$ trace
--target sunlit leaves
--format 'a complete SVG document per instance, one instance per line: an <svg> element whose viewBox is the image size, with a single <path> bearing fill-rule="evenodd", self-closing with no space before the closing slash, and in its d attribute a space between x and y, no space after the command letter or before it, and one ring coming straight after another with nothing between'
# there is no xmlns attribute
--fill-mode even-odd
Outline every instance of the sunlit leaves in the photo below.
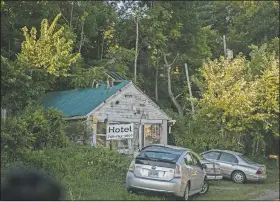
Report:
<svg viewBox="0 0 280 202"><path fill-rule="evenodd" d="M36 68L41 69L45 71L50 74L57 76L67 76L67 72L71 66L71 65L75 63L80 56L80 54L72 54L73 46L73 40L65 38L64 33L64 26L60 27L56 32L57 22L62 14L58 14L55 18L53 22L49 26L47 19L42 20L41 24L40 37L41 38L37 39L37 30L33 27L29 34L27 27L24 27L23 30L25 41L22 42L22 48L21 52L18 56L18 61L32 68Z"/></svg>
<svg viewBox="0 0 280 202"><path fill-rule="evenodd" d="M207 115L217 122L221 124L230 131L240 132L255 128L255 124L263 123L266 130L272 130L275 132L275 128L278 124L279 108L279 60L275 55L275 53L267 52L267 46L265 43L261 48L253 47L252 57L251 61L246 60L245 57L238 57L231 60L227 60L222 57L218 60L210 61L204 64L202 72L207 85L207 89L200 102L200 106L205 110ZM273 133L277 136L280 133Z"/></svg>

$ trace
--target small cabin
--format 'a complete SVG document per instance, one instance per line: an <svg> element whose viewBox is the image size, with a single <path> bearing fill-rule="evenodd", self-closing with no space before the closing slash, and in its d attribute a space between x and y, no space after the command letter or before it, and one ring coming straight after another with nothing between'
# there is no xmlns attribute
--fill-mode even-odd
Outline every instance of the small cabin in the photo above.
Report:
<svg viewBox="0 0 280 202"><path fill-rule="evenodd" d="M68 132L72 134L72 140L81 144L89 144L95 147L107 147L118 151L125 154L133 154L143 147L156 143L167 144L169 132L175 121L170 117L154 102L131 81L121 80L114 80L105 84L98 85L94 88L78 89L47 93L43 99L43 105L48 108L50 107L60 110L68 124Z"/></svg>

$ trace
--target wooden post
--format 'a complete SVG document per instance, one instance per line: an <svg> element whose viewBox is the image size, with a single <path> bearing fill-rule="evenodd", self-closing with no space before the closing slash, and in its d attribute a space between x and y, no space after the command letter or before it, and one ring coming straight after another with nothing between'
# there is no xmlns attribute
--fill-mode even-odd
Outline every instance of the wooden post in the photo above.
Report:
<svg viewBox="0 0 280 202"><path fill-rule="evenodd" d="M185 68L187 80L189 92L191 105L192 109L192 115L194 120L195 116L195 111L193 102L192 97L193 99L192 94L190 82L188 71L187 63L185 63Z"/></svg>
<svg viewBox="0 0 280 202"><path fill-rule="evenodd" d="M227 58L227 54L226 45L226 38L224 34L223 36L223 40L224 52L225 58Z"/></svg>

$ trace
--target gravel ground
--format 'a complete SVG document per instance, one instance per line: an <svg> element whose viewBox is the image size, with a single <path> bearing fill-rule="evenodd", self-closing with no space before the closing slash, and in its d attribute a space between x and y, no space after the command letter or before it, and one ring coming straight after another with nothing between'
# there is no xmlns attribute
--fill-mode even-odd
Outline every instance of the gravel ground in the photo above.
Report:
<svg viewBox="0 0 280 202"><path fill-rule="evenodd" d="M270 190L266 191L266 192L257 198L251 200L258 201L265 201L278 200L279 202L279 186L278 189L274 190Z"/></svg>

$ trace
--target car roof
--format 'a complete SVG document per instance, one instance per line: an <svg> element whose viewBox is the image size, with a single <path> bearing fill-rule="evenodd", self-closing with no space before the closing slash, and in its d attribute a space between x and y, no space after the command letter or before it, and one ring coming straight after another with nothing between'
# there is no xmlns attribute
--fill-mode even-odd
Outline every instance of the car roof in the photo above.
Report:
<svg viewBox="0 0 280 202"><path fill-rule="evenodd" d="M233 151L227 150L214 149L210 149L212 150L209 150L205 152L202 153L204 153L212 151L215 151L228 153L236 155L243 155L241 153Z"/></svg>
<svg viewBox="0 0 280 202"><path fill-rule="evenodd" d="M153 144L149 146L156 146L169 148L177 150L181 150L190 151L190 149L176 146L171 145L159 144Z"/></svg>

